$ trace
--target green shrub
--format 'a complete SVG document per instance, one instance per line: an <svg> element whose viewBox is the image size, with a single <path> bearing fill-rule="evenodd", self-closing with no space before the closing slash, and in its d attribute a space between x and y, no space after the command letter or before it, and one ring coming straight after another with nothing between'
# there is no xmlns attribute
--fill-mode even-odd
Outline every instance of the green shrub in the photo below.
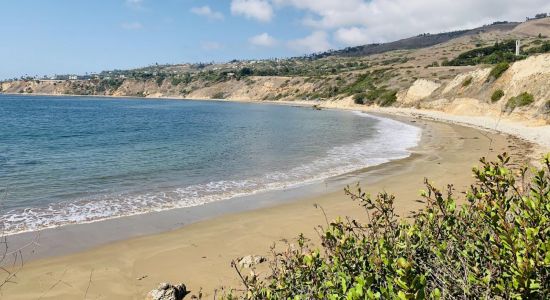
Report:
<svg viewBox="0 0 550 300"><path fill-rule="evenodd" d="M390 106L397 101L397 91L385 91L379 98L377 103L381 106L386 107L386 106Z"/></svg>
<svg viewBox="0 0 550 300"><path fill-rule="evenodd" d="M226 96L224 92L219 92L215 93L213 96L212 94L212 99L225 99L226 97Z"/></svg>
<svg viewBox="0 0 550 300"><path fill-rule="evenodd" d="M161 87L165 79L165 77L163 76L158 76L155 80L158 87Z"/></svg>
<svg viewBox="0 0 550 300"><path fill-rule="evenodd" d="M100 91L111 90L115 90L117 89L123 84L124 80L125 79L114 78L110 78L112 79L103 79L99 82L98 86L98 90Z"/></svg>
<svg viewBox="0 0 550 300"><path fill-rule="evenodd" d="M545 41L544 44L541 40L540 43L536 43L534 44L539 44L541 45L537 47L533 47L528 50L527 51L528 54L530 54L546 53L550 52L550 41Z"/></svg>
<svg viewBox="0 0 550 300"><path fill-rule="evenodd" d="M470 85L472 82L473 78L470 76L466 78L462 83L462 87L466 87Z"/></svg>
<svg viewBox="0 0 550 300"><path fill-rule="evenodd" d="M373 79L371 78L369 73L365 73L365 74L360 75L354 82L349 85L345 86L341 89L341 92L346 94L351 95L358 93L361 93L368 89L373 87L372 83Z"/></svg>
<svg viewBox="0 0 550 300"><path fill-rule="evenodd" d="M186 74L178 76L173 76L170 81L171 83L171 85L176 86L182 83L189 84L187 83L191 82L191 78L189 74L186 73Z"/></svg>
<svg viewBox="0 0 550 300"><path fill-rule="evenodd" d="M509 63L505 62L504 62L497 64L491 71L489 75L489 80L491 79L495 80L501 77L502 74L510 67Z"/></svg>
<svg viewBox="0 0 550 300"><path fill-rule="evenodd" d="M494 91L491 97L491 100L493 103L499 101L504 95L504 91L500 89L498 89Z"/></svg>
<svg viewBox="0 0 550 300"><path fill-rule="evenodd" d="M523 93L515 97L510 98L506 104L506 108L512 110L518 107L526 106L534 102L534 96L526 92L523 92Z"/></svg>
<svg viewBox="0 0 550 300"><path fill-rule="evenodd" d="M446 66L459 66L483 64L495 64L503 62L512 62L523 58L523 56L517 57L515 54L515 40L509 40L501 43L497 42L492 46L478 48L461 53L458 57L443 64Z"/></svg>
<svg viewBox="0 0 550 300"><path fill-rule="evenodd" d="M358 93L353 96L354 103L357 104L364 104L364 100L366 99L366 94L364 93Z"/></svg>
<svg viewBox="0 0 550 300"><path fill-rule="evenodd" d="M370 223L362 224L354 220L338 219L327 224L328 228L320 232L322 249L312 249L305 237L301 234L296 245L283 252L274 252L270 270L262 280L254 271L250 276L244 276L235 263L232 263L244 283L245 292L237 296L244 299L477 299L546 299L550 292L550 153L544 158L543 167L527 175L527 167L516 171L511 170L510 158L504 154L495 162L481 161L481 166L472 170L477 182L469 188L463 205L458 206L452 185L441 191L426 180L427 190L421 194L427 206L408 221L400 220L394 209L395 197L384 192L373 198L358 188L352 191L348 186L345 192L365 209ZM235 295L225 295L229 299L237 299Z"/></svg>
<svg viewBox="0 0 550 300"><path fill-rule="evenodd" d="M369 90L366 95L367 100L370 102L374 103L384 92L385 91L381 89L377 89L376 88Z"/></svg>
<svg viewBox="0 0 550 300"><path fill-rule="evenodd" d="M383 87L379 88L374 87L374 88L370 90L366 93L361 93L362 99L363 104L377 104L384 107L389 106L396 102L397 98L397 90L387 90Z"/></svg>

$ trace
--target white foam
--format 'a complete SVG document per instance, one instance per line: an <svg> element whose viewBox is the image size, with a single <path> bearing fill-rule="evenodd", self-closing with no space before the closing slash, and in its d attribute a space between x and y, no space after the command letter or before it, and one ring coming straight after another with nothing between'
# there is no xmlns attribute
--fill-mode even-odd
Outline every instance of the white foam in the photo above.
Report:
<svg viewBox="0 0 550 300"><path fill-rule="evenodd" d="M376 127L377 134L372 138L348 145L337 146L328 151L325 156L312 162L297 166L287 172L273 172L260 177L236 181L228 180L188 186L166 191L141 194L117 194L90 199L52 204L46 208L33 208L10 211L0 217L0 224L4 223L4 229L7 234L12 234L49 228L70 224L95 222L107 219L178 208L191 207L241 196L250 195L261 192L283 189L309 183L398 159L410 156L410 149L418 144L421 132L420 128L390 119L382 118L359 112L353 112L362 116L378 120Z"/></svg>

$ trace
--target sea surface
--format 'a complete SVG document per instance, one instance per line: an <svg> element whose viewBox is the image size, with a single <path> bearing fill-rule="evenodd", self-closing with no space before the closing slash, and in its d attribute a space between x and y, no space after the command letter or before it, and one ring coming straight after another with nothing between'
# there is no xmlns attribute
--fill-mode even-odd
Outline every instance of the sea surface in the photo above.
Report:
<svg viewBox="0 0 550 300"><path fill-rule="evenodd" d="M420 138L420 129L397 121L351 112L331 110L317 111L307 107L202 101L89 98L85 97L67 97L0 95L0 223L8 234L38 230L67 224L92 222L106 219L176 208L196 206L215 201L301 185L408 156L410 148L416 146Z"/></svg>

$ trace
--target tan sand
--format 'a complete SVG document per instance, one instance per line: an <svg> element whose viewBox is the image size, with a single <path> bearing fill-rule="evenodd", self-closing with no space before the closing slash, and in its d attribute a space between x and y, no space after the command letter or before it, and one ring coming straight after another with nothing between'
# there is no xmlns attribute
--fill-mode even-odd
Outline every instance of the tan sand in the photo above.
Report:
<svg viewBox="0 0 550 300"><path fill-rule="evenodd" d="M250 254L268 255L269 248L275 241L280 245L284 239L291 241L300 233L313 238L317 236L314 229L316 225L325 224L325 219L321 210L313 206L317 203L322 206L330 219L340 216L351 216L360 220L363 216L361 208L346 197L342 191L311 198L301 199L274 207L239 213L235 213L189 225L175 231L117 242L80 253L30 262L18 273L15 284L5 286L0 297L6 299L143 299L148 291L165 281L176 283L183 282L194 292L202 287L205 298L211 299L215 289L223 285L238 286L237 276L230 266L231 259ZM481 156L495 157L498 152L511 151L516 158L522 158L530 150L530 145L512 137L485 133L475 129L449 124L419 120L409 121L423 127L422 145L416 149L411 157L368 170L361 175L365 190L372 193L385 190L397 196L396 207L402 217L423 206L416 201L425 176L442 187L451 181L460 192L473 181L470 170Z"/></svg>

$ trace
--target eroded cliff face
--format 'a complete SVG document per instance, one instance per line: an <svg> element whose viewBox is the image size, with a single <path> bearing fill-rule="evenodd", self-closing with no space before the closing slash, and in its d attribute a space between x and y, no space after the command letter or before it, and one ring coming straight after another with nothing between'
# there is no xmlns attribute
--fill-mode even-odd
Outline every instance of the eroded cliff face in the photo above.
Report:
<svg viewBox="0 0 550 300"><path fill-rule="evenodd" d="M409 85L394 87L399 90L395 106L440 110L449 113L467 115L504 116L511 119L538 121L545 123L550 122L550 54L540 54L514 63L496 80L490 78L491 67L466 68L462 71L459 67L451 78L438 80L433 78L418 78ZM330 76L320 79L305 77L252 76L240 79L232 79L220 82L195 81L188 84L173 85L168 79L163 81L126 79L111 85L94 80L80 81L18 81L1 83L1 91L5 93L15 93L61 95L63 94L82 95L120 96L156 98L223 99L256 101L267 100L277 100L298 101L311 100L308 95L327 85L338 86L337 76ZM517 96L525 92L532 94L534 103L510 109L506 105L510 98ZM323 101L327 106L338 107L353 107L353 99L340 95ZM502 90L503 96L499 101L492 101L491 96L497 90Z"/></svg>
<svg viewBox="0 0 550 300"><path fill-rule="evenodd" d="M116 96L122 97L126 96L133 97L162 98L215 99L250 100L291 100L298 99L303 94L313 91L322 82L313 82L301 77L288 77L252 76L241 80L233 79L221 82L209 82L201 81L184 84L172 85L167 79L159 85L155 80L145 80L125 79L120 85L101 87L99 81L91 80L75 80L69 81L49 80L15 81L2 83L0 92L18 94L79 95Z"/></svg>
<svg viewBox="0 0 550 300"><path fill-rule="evenodd" d="M550 54L543 54L530 57L513 64L496 80L490 78L491 68L481 68L460 74L448 82L441 83L422 79L418 79L407 89L398 94L397 106L421 108L439 110L454 114L480 116L503 116L508 118L526 121L530 120L534 122L539 121L546 122L550 121ZM533 96L533 103L516 107L512 110L507 104L510 99L523 93L527 93ZM493 93L499 89L504 93L500 99L495 101L491 100Z"/></svg>

